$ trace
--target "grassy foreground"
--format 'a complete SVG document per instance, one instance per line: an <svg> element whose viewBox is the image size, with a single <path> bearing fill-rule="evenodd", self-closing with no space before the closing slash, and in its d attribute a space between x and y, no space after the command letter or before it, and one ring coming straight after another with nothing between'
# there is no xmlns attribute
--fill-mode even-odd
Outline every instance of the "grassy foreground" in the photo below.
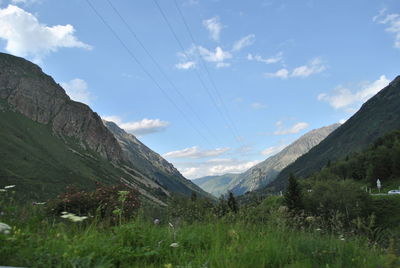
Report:
<svg viewBox="0 0 400 268"><path fill-rule="evenodd" d="M32 218L24 223L16 224L9 235L0 234L0 265L32 267L192 267L390 267L390 256L379 249L368 247L365 240L358 238L346 238L321 234L319 230L309 231L296 231L286 227L277 220L263 225L249 225L242 223L229 223L220 221L187 225L165 224L156 225L139 217L131 222L112 227L104 227L94 223L53 222L39 218Z"/></svg>

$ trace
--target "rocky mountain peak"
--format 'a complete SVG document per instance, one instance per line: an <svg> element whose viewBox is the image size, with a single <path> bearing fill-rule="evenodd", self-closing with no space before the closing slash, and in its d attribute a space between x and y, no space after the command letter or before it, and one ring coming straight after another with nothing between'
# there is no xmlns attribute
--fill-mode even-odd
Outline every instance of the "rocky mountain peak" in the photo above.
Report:
<svg viewBox="0 0 400 268"><path fill-rule="evenodd" d="M17 111L29 118L39 123L45 124L50 126L55 134L64 137L69 137L77 139L83 147L93 150L109 160L117 161L122 159L121 149L113 135L107 129L102 123L101 118L85 104L73 101L69 98L64 89L49 76L43 73L40 67L24 59L6 54L0 52L0 98L5 100Z"/></svg>

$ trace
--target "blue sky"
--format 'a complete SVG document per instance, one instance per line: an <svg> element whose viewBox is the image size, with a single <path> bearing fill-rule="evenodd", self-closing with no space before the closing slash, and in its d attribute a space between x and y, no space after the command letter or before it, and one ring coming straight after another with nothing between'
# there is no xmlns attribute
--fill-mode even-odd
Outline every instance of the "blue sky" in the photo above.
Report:
<svg viewBox="0 0 400 268"><path fill-rule="evenodd" d="M168 159L188 178L243 171L278 151L308 131L348 119L369 98L400 74L400 2L395 0L371 1L262 0L246 1L218 0L153 0L149 1L105 0L1 0L0 5L0 51L24 57L37 63L61 85L73 99L87 103L102 117L114 121L126 130L138 136L145 144Z"/></svg>

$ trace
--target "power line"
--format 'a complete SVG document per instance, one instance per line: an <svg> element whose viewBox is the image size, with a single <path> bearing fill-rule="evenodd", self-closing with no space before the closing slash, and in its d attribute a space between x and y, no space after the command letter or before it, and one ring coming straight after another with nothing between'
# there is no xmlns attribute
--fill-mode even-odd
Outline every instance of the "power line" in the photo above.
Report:
<svg viewBox="0 0 400 268"><path fill-rule="evenodd" d="M98 16L103 23L120 43L128 53L131 58L135 63L139 65L143 72L153 81L156 86L171 103L178 111L182 116L193 128L206 142L210 144L210 143L197 128L196 126L192 124L185 114L173 100L168 94L160 85L150 72L143 65L129 48L116 32L103 17L92 4L89 0L86 0L86 1L95 14Z"/></svg>
<svg viewBox="0 0 400 268"><path fill-rule="evenodd" d="M201 84L206 91L212 102L224 121L233 136L235 141L239 142L239 136L235 134L235 130L234 129L229 122L225 117L224 113L222 111L219 107L215 99L208 88L197 70L195 68L195 72ZM186 51L183 45L173 28L166 15L159 4L158 4L157 0L153 0L153 1L157 7L161 14L168 27L173 35L178 44L182 50L182 51ZM202 60L201 56L200 54L200 59ZM221 102L221 105L223 105L223 102ZM185 54L187 57L186 53Z"/></svg>
<svg viewBox="0 0 400 268"><path fill-rule="evenodd" d="M223 108L226 114L228 119L232 125L237 135L238 133L237 129L232 119L220 94L213 79L209 70L202 57L200 57L200 60L204 69L205 69L209 79ZM174 3L176 8L182 19L186 29L193 43L197 43L183 14L176 0L174 0ZM239 137L239 135L236 136Z"/></svg>
<svg viewBox="0 0 400 268"><path fill-rule="evenodd" d="M155 66L156 66L159 71L168 82L178 95L182 98L186 105L191 111L195 116L196 118L211 135L217 142L217 144L221 144L220 143L218 139L213 133L207 125L200 117L194 109L189 103L187 99L186 98L172 81L167 75L164 71L163 69L157 61L143 43L138 36L134 30L117 9L112 3L110 0L106 0L110 6L120 19L134 38L142 48L149 57Z"/></svg>

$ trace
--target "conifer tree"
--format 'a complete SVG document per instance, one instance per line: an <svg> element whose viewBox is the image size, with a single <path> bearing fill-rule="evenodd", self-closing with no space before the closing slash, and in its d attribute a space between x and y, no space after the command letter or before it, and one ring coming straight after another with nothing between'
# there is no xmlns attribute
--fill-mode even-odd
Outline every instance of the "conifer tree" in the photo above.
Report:
<svg viewBox="0 0 400 268"><path fill-rule="evenodd" d="M239 212L238 211L238 207L234 196L232 192L229 192L228 202L228 206L232 212L233 211L235 213Z"/></svg>
<svg viewBox="0 0 400 268"><path fill-rule="evenodd" d="M300 186L297 181L297 180L292 173L289 176L289 182L286 191L284 195L284 201L289 210L298 210L303 209L303 202L301 190Z"/></svg>

